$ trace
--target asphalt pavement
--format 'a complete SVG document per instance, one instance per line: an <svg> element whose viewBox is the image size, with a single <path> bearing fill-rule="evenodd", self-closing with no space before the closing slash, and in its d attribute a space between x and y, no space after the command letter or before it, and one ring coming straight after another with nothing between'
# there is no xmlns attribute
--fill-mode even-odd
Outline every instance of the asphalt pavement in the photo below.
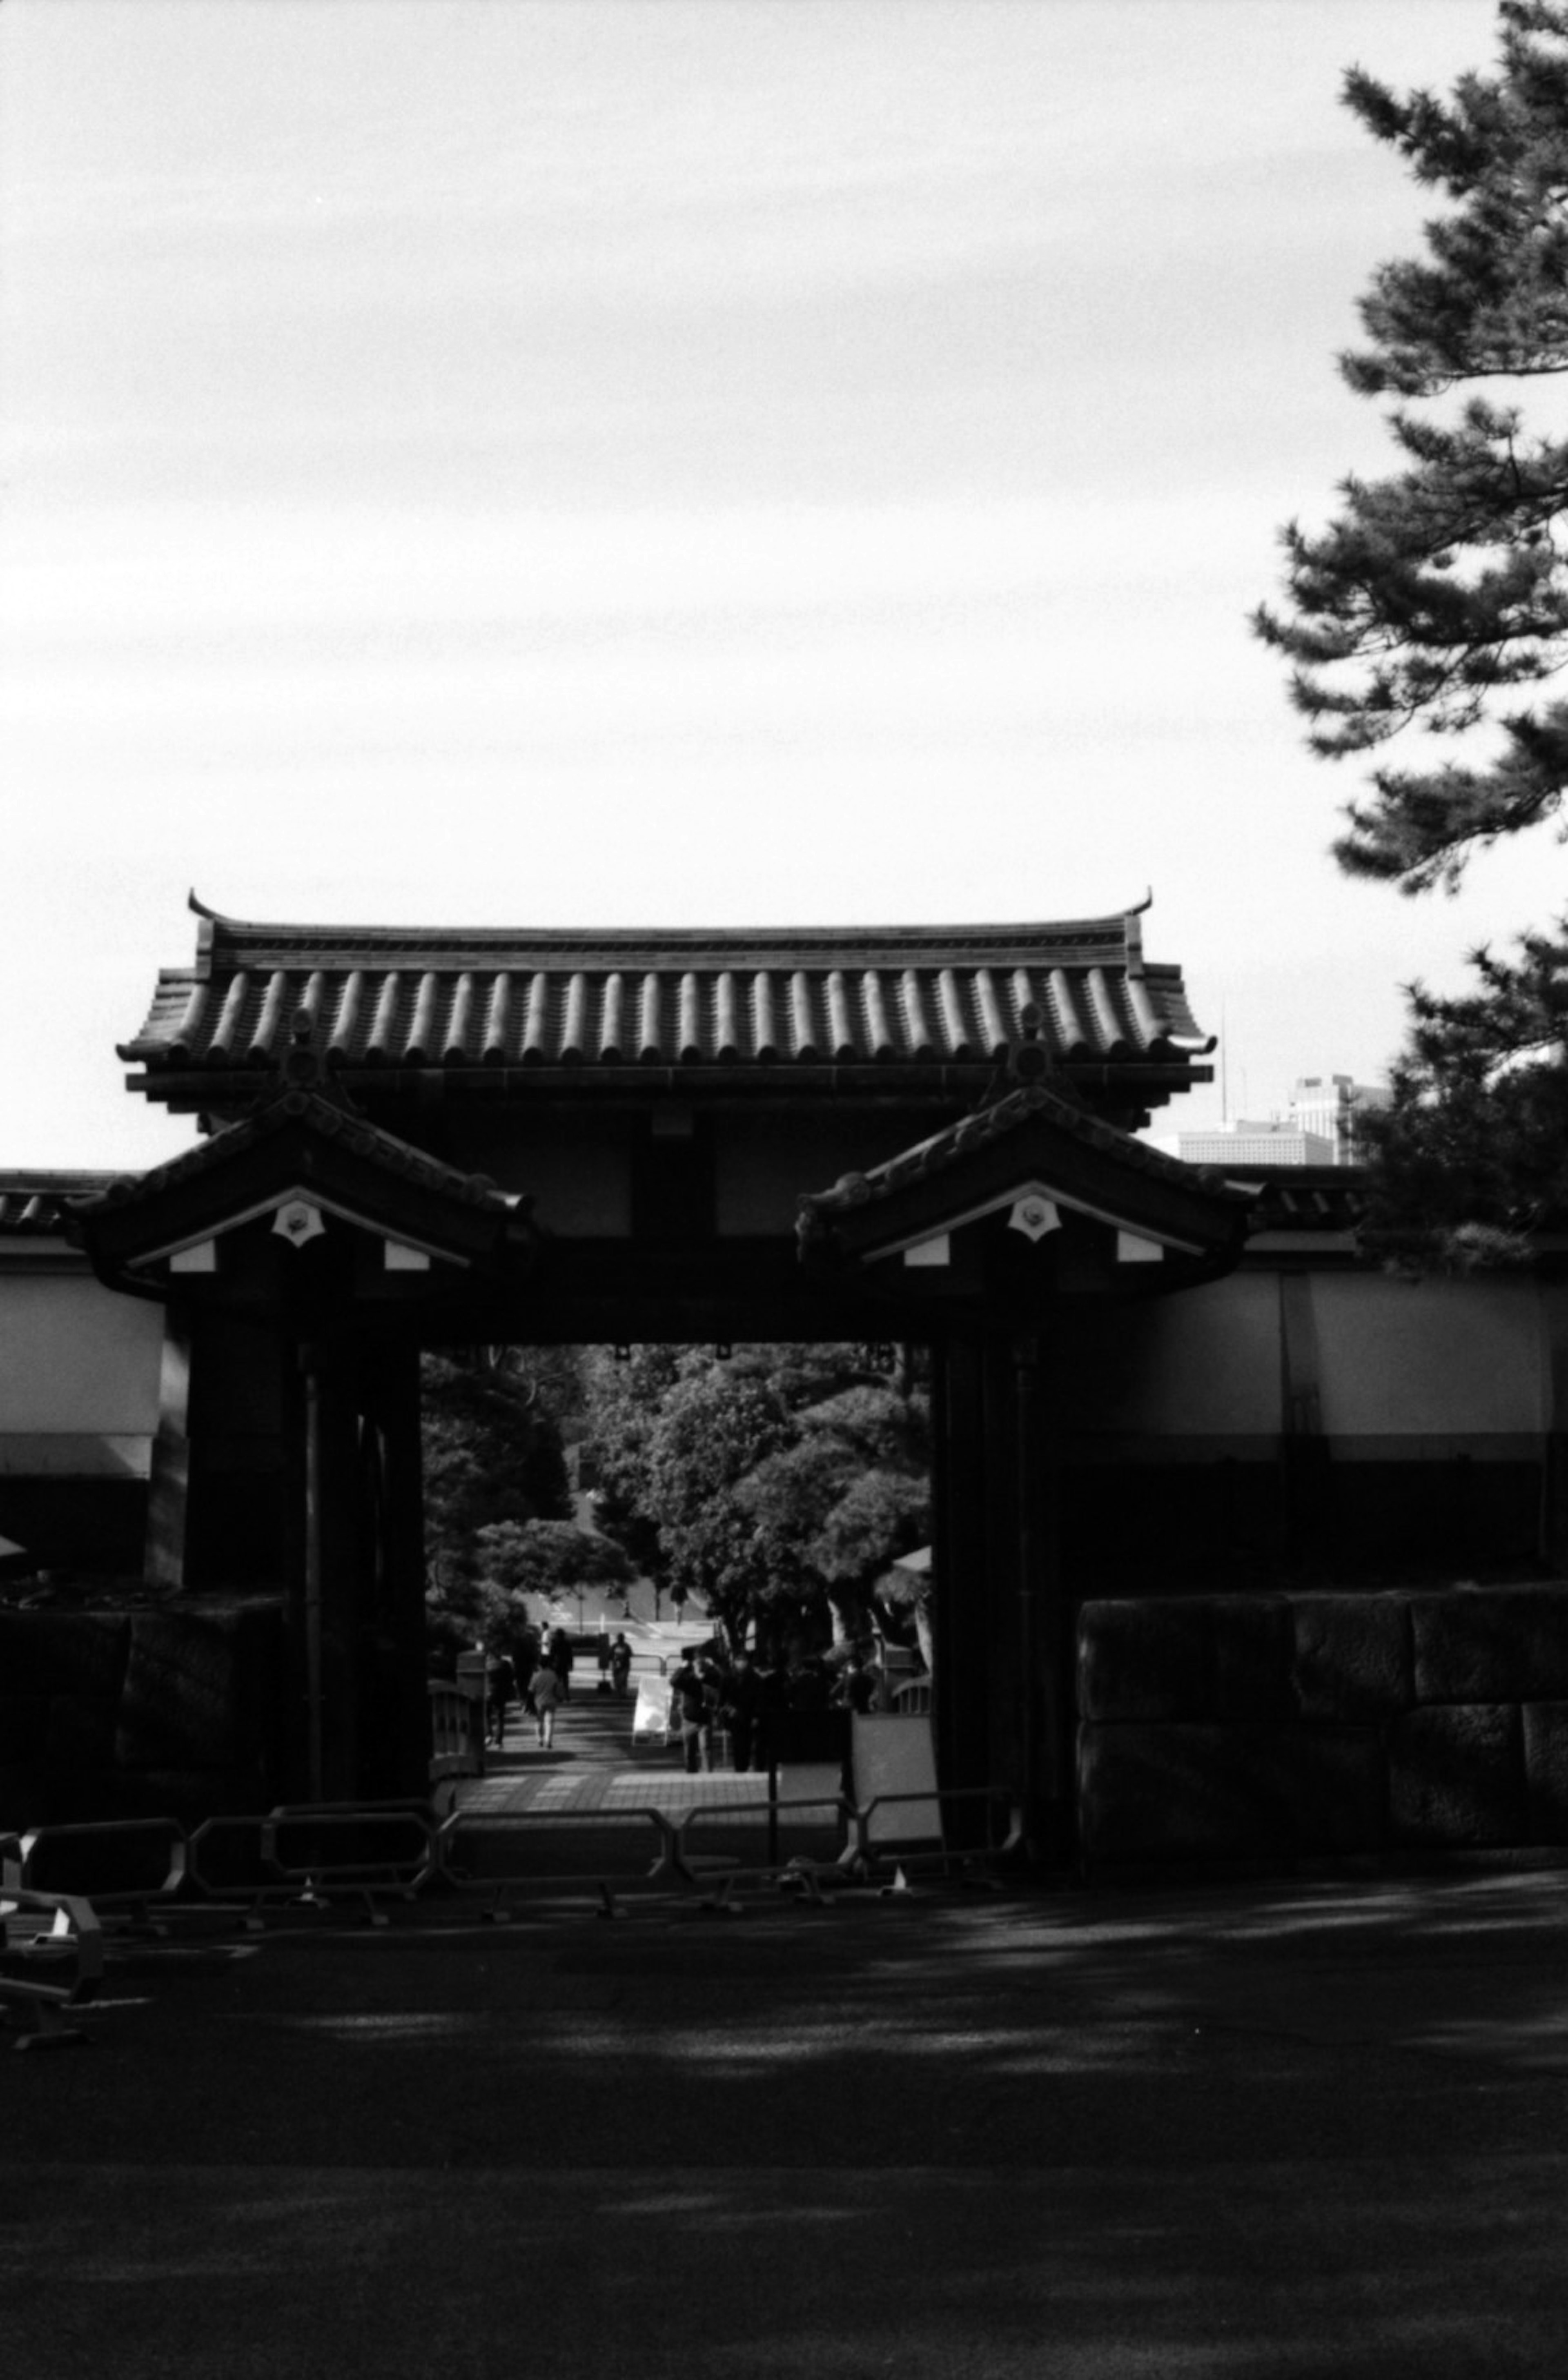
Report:
<svg viewBox="0 0 1568 2380"><path fill-rule="evenodd" d="M1166 2380L1166 2375L1550 2375L1568 2356L1568 1876L1501 1867L1453 1875L1158 1890L844 1891L824 1907L769 1887L729 1916L655 1897L603 1919L581 1900L541 1900L498 1927L463 1900L414 1905L374 1931L342 1909L296 1917L258 1938L184 1934L120 1948L84 2047L0 2057L0 2364L18 2380L299 2380L366 2373L389 2380L570 2380L904 2377L907 2380Z"/></svg>

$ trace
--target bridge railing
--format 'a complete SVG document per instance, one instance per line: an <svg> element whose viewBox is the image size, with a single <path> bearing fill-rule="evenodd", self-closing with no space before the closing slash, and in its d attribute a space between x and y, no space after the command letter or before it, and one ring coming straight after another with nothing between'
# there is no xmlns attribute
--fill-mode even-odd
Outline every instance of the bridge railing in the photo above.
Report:
<svg viewBox="0 0 1568 2380"><path fill-rule="evenodd" d="M432 1742L431 1781L435 1784L449 1777L480 1775L485 1772L486 1729L484 1701L462 1685L447 1680L431 1679L427 1682L430 1709Z"/></svg>

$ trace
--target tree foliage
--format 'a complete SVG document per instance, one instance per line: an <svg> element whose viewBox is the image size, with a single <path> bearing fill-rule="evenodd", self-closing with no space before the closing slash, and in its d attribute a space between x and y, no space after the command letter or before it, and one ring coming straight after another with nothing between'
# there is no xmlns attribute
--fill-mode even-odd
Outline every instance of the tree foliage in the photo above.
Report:
<svg viewBox="0 0 1568 2380"><path fill-rule="evenodd" d="M1329 759L1374 756L1362 796L1349 803L1335 854L1347 871L1393 882L1406 892L1455 889L1473 853L1525 828L1559 818L1568 781L1568 699L1553 687L1568 662L1568 437L1526 418L1538 381L1568 371L1568 7L1536 0L1501 0L1497 71L1463 76L1447 100L1422 90L1402 97L1357 67L1345 78L1346 104L1445 205L1425 226L1425 254L1380 267L1359 306L1367 345L1340 358L1343 376L1360 395L1394 400L1387 419L1399 467L1382 480L1346 479L1327 528L1284 528L1286 609L1258 612L1256 630L1292 663L1291 692L1315 753ZM1374 1229L1414 1245L1423 1231L1452 1252L1505 1245L1559 1190L1568 1075L1563 1038L1568 919L1526 939L1512 961L1475 953L1476 990L1453 1001L1414 988L1410 1047L1395 1072L1393 1107L1369 1128L1376 1180ZM1416 740L1406 766L1378 758L1398 735Z"/></svg>
<svg viewBox="0 0 1568 2380"><path fill-rule="evenodd" d="M694 1594L733 1640L752 1630L858 1619L879 1572L930 1532L928 1415L925 1396L907 1380L895 1383L864 1370L855 1351L836 1346L753 1346L722 1358L705 1350L639 1349L625 1364L603 1363L590 1401L608 1525L635 1535L654 1572L672 1592Z"/></svg>
<svg viewBox="0 0 1568 2380"><path fill-rule="evenodd" d="M422 1368L423 1437L427 1610L434 1648L443 1652L508 1626L517 1614L516 1590L487 1569L484 1540L491 1530L570 1521L573 1509L563 1448L559 1411L582 1392L552 1352L537 1362L530 1351L489 1349L424 1357Z"/></svg>

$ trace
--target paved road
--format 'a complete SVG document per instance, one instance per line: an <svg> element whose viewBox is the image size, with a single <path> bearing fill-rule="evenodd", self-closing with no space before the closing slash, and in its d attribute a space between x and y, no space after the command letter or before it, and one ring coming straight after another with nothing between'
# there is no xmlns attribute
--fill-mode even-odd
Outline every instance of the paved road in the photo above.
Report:
<svg viewBox="0 0 1568 2380"><path fill-rule="evenodd" d="M612 1879L641 1877L660 1853L663 1839L645 1813L686 1822L686 1842L694 1858L757 1865L797 1856L834 1859L846 1840L835 1804L839 1779L831 1767L785 1774L781 1784L785 1808L770 1825L767 1777L756 1772L687 1775L675 1746L632 1749L633 1700L598 1694L594 1669L579 1660L573 1673L573 1694L557 1714L553 1747L540 1750L534 1722L523 1712L514 1712L502 1750L490 1752L485 1777L461 1780L455 1790L457 1805L496 1835L472 1856L483 1873L601 1874ZM507 1841L503 1833L508 1820L517 1822Z"/></svg>
<svg viewBox="0 0 1568 2380"><path fill-rule="evenodd" d="M661 1901L613 1925L565 1910L497 1929L450 1905L412 1913L383 1934L339 1926L134 1950L117 1969L90 2049L0 2059L0 2350L18 2380L333 2380L364 2372L383 2380L1432 2380L1559 2374L1568 2326L1568 1904L1561 1874L1489 1874L1453 1879L1124 1895L1029 1892L846 1900L828 1912L764 1900L728 1921Z"/></svg>

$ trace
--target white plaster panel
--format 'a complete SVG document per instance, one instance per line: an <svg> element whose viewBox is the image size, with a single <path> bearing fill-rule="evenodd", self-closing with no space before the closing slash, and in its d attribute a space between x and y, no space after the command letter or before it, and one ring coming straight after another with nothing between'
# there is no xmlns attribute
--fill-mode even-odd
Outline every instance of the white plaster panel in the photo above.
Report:
<svg viewBox="0 0 1568 2380"><path fill-rule="evenodd" d="M0 1434L0 1476L86 1478L102 1477L146 1479L150 1474L152 1439L150 1435L120 1435L91 1432L57 1433L35 1432L17 1435Z"/></svg>
<svg viewBox="0 0 1568 2380"><path fill-rule="evenodd" d="M1323 1428L1330 1437L1525 1434L1542 1429L1543 1369L1538 1297L1534 1283L1522 1280L1475 1280L1411 1285L1366 1273L1314 1276L1310 1283L1318 1342Z"/></svg>
<svg viewBox="0 0 1568 2380"><path fill-rule="evenodd" d="M0 1435L138 1437L156 1430L164 1311L157 1303L120 1295L90 1278L53 1274L35 1277L0 1274Z"/></svg>
<svg viewBox="0 0 1568 2380"><path fill-rule="evenodd" d="M1281 1373L1277 1284L1271 1276L1236 1274L1214 1284L1134 1305L1107 1301L1077 1315L1071 1329L1070 1426L1075 1431L1136 1432L1160 1437L1267 1436L1279 1431Z"/></svg>

